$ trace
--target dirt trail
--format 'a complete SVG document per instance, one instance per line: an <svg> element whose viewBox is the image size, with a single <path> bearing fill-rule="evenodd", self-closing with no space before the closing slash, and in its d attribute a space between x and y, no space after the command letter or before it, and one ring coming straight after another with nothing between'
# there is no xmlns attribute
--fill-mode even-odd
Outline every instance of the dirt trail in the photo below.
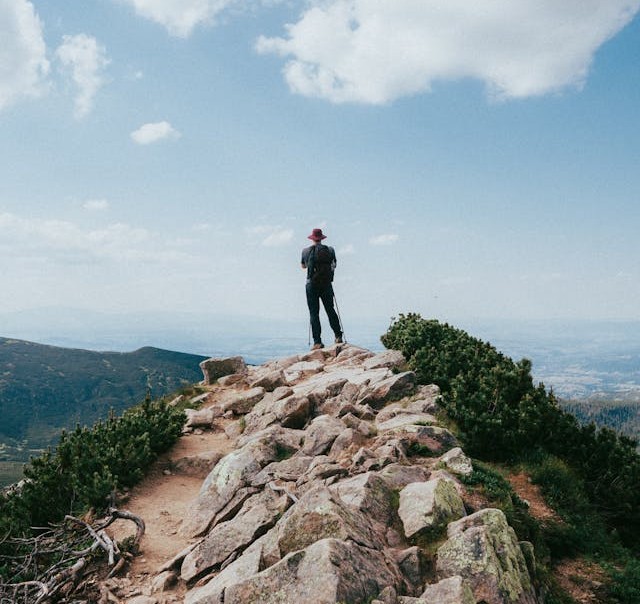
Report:
<svg viewBox="0 0 640 604"><path fill-rule="evenodd" d="M170 451L161 456L154 464L148 475L140 484L133 488L128 499L120 507L129 511L143 519L146 525L146 530L141 542L140 553L132 562L127 575L130 582L130 593L138 588L139 592L147 591L150 580L157 574L160 567L189 544L190 540L180 534L179 528L191 502L196 499L204 479L179 473L173 468L175 461L214 451L224 455L232 450L232 442L222 430L202 432L198 430L191 434L184 434ZM130 521L117 521L110 530L119 541L136 532Z"/></svg>

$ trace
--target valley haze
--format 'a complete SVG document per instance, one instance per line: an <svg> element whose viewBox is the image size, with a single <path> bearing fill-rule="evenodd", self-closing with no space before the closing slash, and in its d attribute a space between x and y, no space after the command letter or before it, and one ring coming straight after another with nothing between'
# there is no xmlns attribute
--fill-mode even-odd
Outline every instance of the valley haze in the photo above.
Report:
<svg viewBox="0 0 640 604"><path fill-rule="evenodd" d="M308 322L305 314L290 320L212 313L105 313L63 308L45 308L35 310L0 314L0 336L9 337L62 347L104 351L128 352L146 346L212 357L242 355L249 364L260 364L271 359L303 352L308 347ZM451 324L493 345L500 351L516 360L527 358L533 362L532 372L535 379L554 389L558 397L581 400L597 394L629 401L640 400L640 321L603 321L569 320L451 319L423 316ZM392 318L353 319L346 315L343 319L347 338L350 342L374 351L383 350L380 338L390 325ZM323 334L331 333L323 316Z"/></svg>

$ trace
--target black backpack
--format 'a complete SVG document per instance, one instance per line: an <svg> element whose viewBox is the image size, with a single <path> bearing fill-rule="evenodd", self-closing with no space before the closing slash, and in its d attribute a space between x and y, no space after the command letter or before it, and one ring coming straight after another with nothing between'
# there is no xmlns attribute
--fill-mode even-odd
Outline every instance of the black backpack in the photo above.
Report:
<svg viewBox="0 0 640 604"><path fill-rule="evenodd" d="M311 281L314 286L321 287L326 287L332 283L334 275L333 265L334 257L330 247L319 244L313 247L310 254L309 271Z"/></svg>

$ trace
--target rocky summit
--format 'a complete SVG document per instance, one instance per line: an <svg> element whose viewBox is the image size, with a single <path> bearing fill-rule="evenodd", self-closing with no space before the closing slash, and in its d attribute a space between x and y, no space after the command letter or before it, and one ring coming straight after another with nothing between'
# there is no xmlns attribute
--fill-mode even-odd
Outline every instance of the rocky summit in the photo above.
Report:
<svg viewBox="0 0 640 604"><path fill-rule="evenodd" d="M338 345L297 356L275 360L260 366L247 366L241 358L210 359L201 363L208 392L200 409L188 411L186 431L223 429L234 442L233 451L216 461L182 522L180 532L192 543L159 570L158 587L181 585L185 604L482 604L535 604L544 601L536 591L531 544L519 542L501 510L481 507L469 497L460 477L472 473L472 464L448 429L439 424L439 389L434 386L418 386L401 353L388 351L378 354L350 345Z"/></svg>

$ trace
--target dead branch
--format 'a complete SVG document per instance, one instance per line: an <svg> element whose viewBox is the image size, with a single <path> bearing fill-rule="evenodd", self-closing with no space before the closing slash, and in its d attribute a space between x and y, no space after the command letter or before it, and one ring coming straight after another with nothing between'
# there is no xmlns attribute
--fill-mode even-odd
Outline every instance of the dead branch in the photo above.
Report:
<svg viewBox="0 0 640 604"><path fill-rule="evenodd" d="M46 529L30 538L6 539L5 543L9 543L15 546L14 554L0 556L0 560L10 569L9 583L0 583L0 602L10 601L16 604L40 604L57 601L58 597L67 597L87 581L82 578L98 571L99 558L106 559L107 566L112 567L109 576L113 576L122 569L132 557L128 552L121 552L116 542L104 530L117 519L124 519L132 522L137 526L132 549L137 552L140 541L145 531L144 521L130 512L111 508L104 519L92 524L70 515L66 516L63 523ZM101 556L96 557L96 552L102 552ZM23 580L26 576L31 580Z"/></svg>

